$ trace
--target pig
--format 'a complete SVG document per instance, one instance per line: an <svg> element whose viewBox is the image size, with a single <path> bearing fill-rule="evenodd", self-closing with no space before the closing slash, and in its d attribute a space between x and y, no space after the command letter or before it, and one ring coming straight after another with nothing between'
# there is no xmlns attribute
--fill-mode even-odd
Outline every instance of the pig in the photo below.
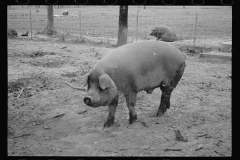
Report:
<svg viewBox="0 0 240 160"><path fill-rule="evenodd" d="M61 12L61 15L64 16L68 16L69 11L67 10L65 10Z"/></svg>
<svg viewBox="0 0 240 160"><path fill-rule="evenodd" d="M160 104L156 116L162 116L170 106L170 99L171 93L178 83L182 76L185 68L185 55L172 45L166 42L160 41L142 41L128 44L119 47L109 52L85 75L84 86L88 86L86 94L83 99L85 104L91 107L108 106L109 115L103 127L110 127L114 122L116 109L118 104L118 94L120 91L124 95L129 112L129 123L131 124L137 120L137 114L135 110L136 98L138 91L145 91L149 94L151 94L155 88L159 87L162 92Z"/></svg>
<svg viewBox="0 0 240 160"><path fill-rule="evenodd" d="M174 32L170 27L163 25L162 25L158 27L155 27L150 34L152 36L153 36L157 37L157 41L158 40L162 39L160 40L167 42L172 42L177 40L176 34Z"/></svg>

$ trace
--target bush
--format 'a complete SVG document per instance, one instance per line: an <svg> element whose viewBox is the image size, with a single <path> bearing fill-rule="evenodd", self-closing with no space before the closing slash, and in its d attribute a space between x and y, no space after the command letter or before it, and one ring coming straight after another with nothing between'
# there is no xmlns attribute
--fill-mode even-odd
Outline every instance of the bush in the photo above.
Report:
<svg viewBox="0 0 240 160"><path fill-rule="evenodd" d="M7 36L11 38L17 37L18 35L17 31L14 29L9 28L7 31Z"/></svg>

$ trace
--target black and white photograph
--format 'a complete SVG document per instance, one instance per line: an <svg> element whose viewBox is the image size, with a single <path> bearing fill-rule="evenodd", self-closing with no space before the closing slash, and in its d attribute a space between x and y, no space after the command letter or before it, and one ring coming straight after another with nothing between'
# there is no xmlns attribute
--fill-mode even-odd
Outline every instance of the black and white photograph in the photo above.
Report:
<svg viewBox="0 0 240 160"><path fill-rule="evenodd" d="M51 156L62 157L73 156L86 157L90 156L99 157L226 157L232 156L232 11L232 5L137 5L90 5L86 4L78 5L60 5L56 4L38 5L20 4L16 5L7 5L7 81L8 85L7 110L7 156Z"/></svg>

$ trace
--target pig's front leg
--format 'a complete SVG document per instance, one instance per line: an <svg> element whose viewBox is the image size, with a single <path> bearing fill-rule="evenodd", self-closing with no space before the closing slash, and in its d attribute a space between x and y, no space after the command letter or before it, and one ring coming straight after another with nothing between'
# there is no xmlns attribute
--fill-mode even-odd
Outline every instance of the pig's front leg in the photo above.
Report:
<svg viewBox="0 0 240 160"><path fill-rule="evenodd" d="M113 125L114 122L116 109L118 105L118 95L117 95L108 106L109 110L109 114L107 120L104 125L104 127L111 127L109 126Z"/></svg>

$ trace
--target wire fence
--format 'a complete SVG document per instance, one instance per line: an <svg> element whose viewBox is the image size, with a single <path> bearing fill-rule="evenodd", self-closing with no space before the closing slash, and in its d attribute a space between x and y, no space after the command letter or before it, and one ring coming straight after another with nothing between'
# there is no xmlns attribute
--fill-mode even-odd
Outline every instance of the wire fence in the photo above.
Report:
<svg viewBox="0 0 240 160"><path fill-rule="evenodd" d="M145 10L143 6L129 6L128 13L128 36L130 40L139 39L154 39L156 38L149 35L152 29L162 24L171 27L177 36L178 40L185 39L193 39L195 29L196 13L198 13L198 18L196 26L196 38L232 38L232 8L216 6L217 7L199 6L176 6L172 7L166 6L147 6ZM118 30L119 6L54 6L54 23L56 31L62 33L67 33L73 35L77 35L110 39L117 39ZM33 34L43 31L47 24L47 11L46 6L8 6L8 27L10 27L20 31L31 30L32 25ZM68 16L59 16L63 10L68 10L69 12ZM30 9L31 11L31 24L30 21Z"/></svg>

